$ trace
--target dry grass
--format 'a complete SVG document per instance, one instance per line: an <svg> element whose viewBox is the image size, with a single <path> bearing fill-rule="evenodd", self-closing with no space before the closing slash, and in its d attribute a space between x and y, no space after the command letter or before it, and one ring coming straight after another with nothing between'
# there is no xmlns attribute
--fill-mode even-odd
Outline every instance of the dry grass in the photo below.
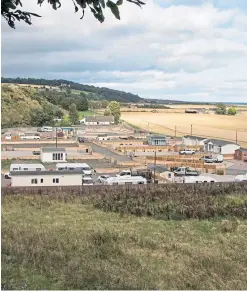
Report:
<svg viewBox="0 0 247 291"><path fill-rule="evenodd" d="M35 196L31 197L19 196L5 196L3 200L2 217L2 288L15 289L116 289L233 289L246 289L247 283L246 271L247 267L247 235L247 223L240 220L235 228L234 221L207 220L201 221L196 220L184 221L159 221L144 217L140 218L112 213L105 213L94 209L91 204L79 198L74 198L65 203L49 196Z"/></svg>
<svg viewBox="0 0 247 291"><path fill-rule="evenodd" d="M236 139L236 130L238 130L238 141L241 141L242 145L247 144L247 116L242 115L230 116L195 114L164 113L138 112L122 112L121 118L129 123L139 126L140 128L147 129L159 133L163 133L167 134L174 135L176 125L177 135L183 135L190 134L191 128L191 124L193 125L192 130L192 135L204 135L202 136L217 138L235 141Z"/></svg>

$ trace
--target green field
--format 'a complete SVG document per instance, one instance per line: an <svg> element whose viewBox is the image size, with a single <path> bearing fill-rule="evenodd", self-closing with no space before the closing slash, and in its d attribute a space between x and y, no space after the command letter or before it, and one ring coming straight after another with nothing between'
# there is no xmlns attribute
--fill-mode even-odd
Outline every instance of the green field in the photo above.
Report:
<svg viewBox="0 0 247 291"><path fill-rule="evenodd" d="M246 289L247 283L246 271L247 267L247 221L239 220L236 227L227 228L226 225L233 225L233 221L217 219L209 220L200 220L166 221L154 219L146 216L142 217L102 211L94 208L90 199L66 195L54 196L43 195L31 196L3 196L2 201L2 288L9 289L78 289L188 289Z"/></svg>

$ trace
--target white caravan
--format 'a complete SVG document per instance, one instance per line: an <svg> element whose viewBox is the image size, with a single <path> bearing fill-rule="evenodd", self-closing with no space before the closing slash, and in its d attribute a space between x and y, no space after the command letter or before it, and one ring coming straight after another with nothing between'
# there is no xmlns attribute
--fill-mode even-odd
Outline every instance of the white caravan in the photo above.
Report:
<svg viewBox="0 0 247 291"><path fill-rule="evenodd" d="M40 140L40 136L32 135L22 135L21 138L21 140Z"/></svg>
<svg viewBox="0 0 247 291"><path fill-rule="evenodd" d="M78 171L82 171L84 175L91 176L92 174L92 170L91 168L88 164L84 163L59 163L57 164L56 165L56 170L65 170Z"/></svg>
<svg viewBox="0 0 247 291"><path fill-rule="evenodd" d="M216 183L217 181L217 180L209 176L186 176L184 177L183 178L183 183Z"/></svg>
<svg viewBox="0 0 247 291"><path fill-rule="evenodd" d="M234 180L236 182L242 182L247 181L247 173L244 175L237 175Z"/></svg>
<svg viewBox="0 0 247 291"><path fill-rule="evenodd" d="M140 176L133 176L135 177L127 176L123 177L123 176L121 177L111 177L105 180L104 183L106 185L123 185L140 184L147 184L147 180L144 178Z"/></svg>
<svg viewBox="0 0 247 291"><path fill-rule="evenodd" d="M10 167L10 171L4 174L5 179L9 179L11 178L11 174L9 173L16 171L42 171L46 170L44 166L41 164L11 164Z"/></svg>

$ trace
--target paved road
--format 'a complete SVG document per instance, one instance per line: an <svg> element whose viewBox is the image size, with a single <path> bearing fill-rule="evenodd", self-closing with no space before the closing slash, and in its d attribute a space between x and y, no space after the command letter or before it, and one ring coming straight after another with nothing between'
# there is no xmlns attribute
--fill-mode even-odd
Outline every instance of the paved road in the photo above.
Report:
<svg viewBox="0 0 247 291"><path fill-rule="evenodd" d="M102 147L98 145L91 143L90 145L93 151L96 152L100 153L106 156L114 158L119 162L131 161L129 160L132 160L128 157L124 155L120 155L115 153L104 147Z"/></svg>

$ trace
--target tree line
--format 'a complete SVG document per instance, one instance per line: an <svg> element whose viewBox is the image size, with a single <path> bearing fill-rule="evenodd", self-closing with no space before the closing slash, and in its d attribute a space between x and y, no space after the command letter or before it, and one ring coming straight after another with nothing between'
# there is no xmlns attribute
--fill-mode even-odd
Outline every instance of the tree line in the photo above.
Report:
<svg viewBox="0 0 247 291"><path fill-rule="evenodd" d="M107 88L103 88L87 85L80 84L75 82L59 79L61 80L53 80L29 78L6 78L2 77L1 80L2 83L13 83L18 84L35 85L44 86L57 87L61 89L68 88L88 93L88 99L103 100L133 103L140 102L144 100L137 95Z"/></svg>

